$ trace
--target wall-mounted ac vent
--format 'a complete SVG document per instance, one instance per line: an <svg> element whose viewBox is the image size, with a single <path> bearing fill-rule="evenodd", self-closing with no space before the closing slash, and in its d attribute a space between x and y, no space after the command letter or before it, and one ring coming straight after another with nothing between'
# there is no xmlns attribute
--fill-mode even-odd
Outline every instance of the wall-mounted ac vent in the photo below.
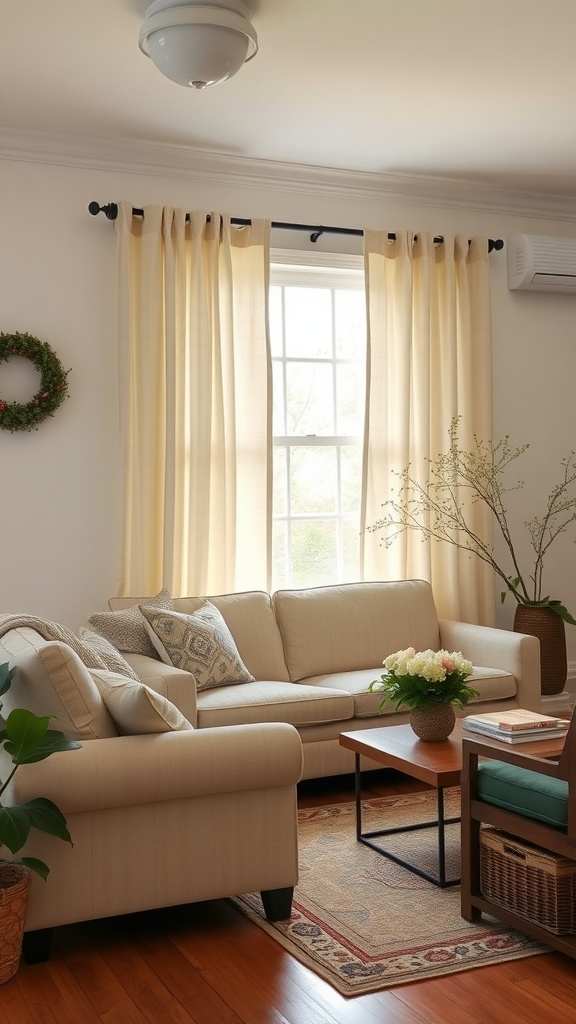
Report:
<svg viewBox="0 0 576 1024"><path fill-rule="evenodd" d="M536 235L519 234L508 237L508 289L525 289L558 292L576 292L576 238L549 237Z"/></svg>

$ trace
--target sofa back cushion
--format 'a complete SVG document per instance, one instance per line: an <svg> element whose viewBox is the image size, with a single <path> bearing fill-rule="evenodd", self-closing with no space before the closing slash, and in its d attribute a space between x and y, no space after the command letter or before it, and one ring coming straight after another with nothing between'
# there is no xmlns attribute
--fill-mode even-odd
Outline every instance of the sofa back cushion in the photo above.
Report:
<svg viewBox="0 0 576 1024"><path fill-rule="evenodd" d="M189 597L173 598L172 603L173 610L189 614L196 612L208 600L220 611L233 638L243 663L256 680L289 681L288 671L284 658L282 640L275 617L270 596L261 590L206 597ZM113 598L108 601L110 609L116 610L128 607L136 603L149 604L147 598Z"/></svg>
<svg viewBox="0 0 576 1024"><path fill-rule="evenodd" d="M8 660L4 654L9 654L10 664L16 668L10 689L2 698L3 706L2 713L5 719L14 708L22 707L40 716L55 716L51 727L62 731L68 739L83 740L116 736L117 730L112 719L88 670L73 649L61 641L46 641L32 629L19 629L8 632L2 639L2 654L0 661Z"/></svg>
<svg viewBox="0 0 576 1024"><path fill-rule="evenodd" d="M407 581L347 584L298 590L278 590L273 597L273 605L283 642L285 658L292 681L327 673L377 668L390 653L412 646L419 650L439 647L438 619L430 585L425 581L411 580Z"/></svg>

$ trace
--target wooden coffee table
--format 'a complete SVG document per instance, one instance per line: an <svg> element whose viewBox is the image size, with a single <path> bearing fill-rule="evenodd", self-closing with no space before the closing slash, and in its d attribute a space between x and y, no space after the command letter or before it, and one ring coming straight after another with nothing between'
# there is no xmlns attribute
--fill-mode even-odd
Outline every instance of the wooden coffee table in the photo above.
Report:
<svg viewBox="0 0 576 1024"><path fill-rule="evenodd" d="M422 741L413 732L409 725L390 726L340 734L340 744L355 752L356 837L359 841L420 876L442 888L458 884L460 879L446 879L445 826L459 821L459 818L444 818L444 788L460 784L462 761L461 743L463 735L469 736L491 748L510 750L510 745L462 729L458 720L454 730L447 740L435 743ZM437 789L437 820L368 832L362 832L361 763L362 754L386 767L394 768ZM374 841L378 837L433 827L437 827L438 853L438 875L433 875L414 864L406 861ZM514 750L533 753L543 757L557 756L562 749L564 737L553 739L514 744Z"/></svg>

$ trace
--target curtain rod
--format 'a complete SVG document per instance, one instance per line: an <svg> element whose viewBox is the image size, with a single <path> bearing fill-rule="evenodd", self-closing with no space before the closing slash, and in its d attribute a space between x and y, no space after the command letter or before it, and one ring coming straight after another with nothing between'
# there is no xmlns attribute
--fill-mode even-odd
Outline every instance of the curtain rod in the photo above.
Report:
<svg viewBox="0 0 576 1024"><path fill-rule="evenodd" d="M284 229L310 232L310 242L315 243L322 234L338 234L352 236L363 237L364 231L360 229L325 226L318 226L287 222L271 221L271 227L277 229ZM117 219L118 211L118 205L114 202L102 205L95 201L89 204L88 209L91 214L95 216L102 212L108 220L113 221ZM500 239L488 239L488 251L501 250L504 246L504 241ZM251 220L244 218L231 218L231 223L236 226L247 226L251 225ZM135 216L144 216L144 210L134 207L131 213ZM444 240L443 236L435 236L433 242L440 245ZM395 233L389 232L387 236L391 242L397 238Z"/></svg>

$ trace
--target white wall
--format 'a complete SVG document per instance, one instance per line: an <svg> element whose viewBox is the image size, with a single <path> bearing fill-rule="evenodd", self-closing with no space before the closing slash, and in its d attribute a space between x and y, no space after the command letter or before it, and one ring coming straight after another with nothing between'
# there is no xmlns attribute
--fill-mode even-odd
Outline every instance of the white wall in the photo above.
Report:
<svg viewBox="0 0 576 1024"><path fill-rule="evenodd" d="M127 200L138 206L153 203L222 210L237 216L265 216L271 219L361 227L478 233L504 238L513 231L573 235L576 230L570 222L474 209L456 209L388 198L359 197L357 192L336 194L219 184L160 174L144 174L0 159L0 332L26 331L52 345L64 366L70 368L68 400L37 432L0 433L2 497L0 519L0 611L42 615L76 628L91 611L102 608L117 586L120 487L115 326L115 234L112 224L87 212L88 203ZM542 500L560 476L560 461L576 444L573 386L576 345L576 297L507 291L506 250L492 253L495 402L495 436L508 433L513 444L532 443L519 468L527 484L515 515L515 537L522 533L522 521L544 510ZM547 562L546 591L563 600L576 615L576 548L568 534L558 541ZM274 245L304 247L306 236L274 232ZM318 246L328 250L349 245L340 236L324 236ZM514 608L511 602L499 612L499 623L510 626ZM576 627L568 627L569 658L576 658ZM0 366L0 398L6 396L8 365ZM352 251L361 251L353 239Z"/></svg>

